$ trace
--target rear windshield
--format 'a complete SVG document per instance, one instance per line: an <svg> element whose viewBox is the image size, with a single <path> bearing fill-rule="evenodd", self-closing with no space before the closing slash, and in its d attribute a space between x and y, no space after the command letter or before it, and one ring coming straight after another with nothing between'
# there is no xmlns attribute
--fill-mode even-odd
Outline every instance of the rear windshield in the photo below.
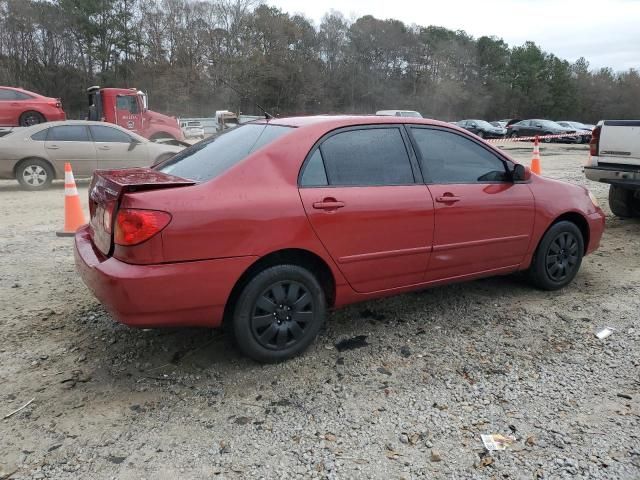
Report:
<svg viewBox="0 0 640 480"><path fill-rule="evenodd" d="M254 152L289 132L294 128L290 127L263 123L255 123L241 126L224 132L194 145L190 147L155 168L161 172L200 182L207 181L216 177Z"/></svg>

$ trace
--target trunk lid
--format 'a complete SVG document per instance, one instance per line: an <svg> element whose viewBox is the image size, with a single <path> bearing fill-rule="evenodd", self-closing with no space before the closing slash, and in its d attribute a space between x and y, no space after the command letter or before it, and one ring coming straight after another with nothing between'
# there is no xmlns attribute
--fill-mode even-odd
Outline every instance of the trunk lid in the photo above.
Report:
<svg viewBox="0 0 640 480"><path fill-rule="evenodd" d="M90 234L94 244L100 252L107 256L112 253L113 241L113 223L123 195L128 192L137 192L147 190L179 187L192 185L196 182L164 173L148 168L138 168L134 169L112 170L98 170L94 172L89 192L90 228Z"/></svg>

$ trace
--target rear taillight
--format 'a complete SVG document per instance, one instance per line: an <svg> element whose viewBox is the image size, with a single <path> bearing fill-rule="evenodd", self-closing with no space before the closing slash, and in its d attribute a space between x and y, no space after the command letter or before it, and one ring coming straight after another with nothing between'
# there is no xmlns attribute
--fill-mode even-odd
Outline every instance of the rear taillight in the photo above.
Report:
<svg viewBox="0 0 640 480"><path fill-rule="evenodd" d="M593 130L591 135L590 146L590 155L593 156L598 156L599 146L599 139L601 130L601 126L596 126Z"/></svg>
<svg viewBox="0 0 640 480"><path fill-rule="evenodd" d="M149 239L158 233L167 226L171 219L171 214L162 211L131 209L122 209L118 211L115 222L114 241L117 244L123 246L130 246L139 244Z"/></svg>

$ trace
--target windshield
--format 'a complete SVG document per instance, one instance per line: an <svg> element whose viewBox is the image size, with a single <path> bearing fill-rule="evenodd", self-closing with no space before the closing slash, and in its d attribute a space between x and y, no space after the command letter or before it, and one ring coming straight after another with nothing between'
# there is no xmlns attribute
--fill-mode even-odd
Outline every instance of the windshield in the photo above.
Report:
<svg viewBox="0 0 640 480"><path fill-rule="evenodd" d="M216 177L254 152L292 131L293 127L289 127L264 123L257 123L253 124L247 124L224 132L194 145L154 168L161 172L200 182L206 181Z"/></svg>

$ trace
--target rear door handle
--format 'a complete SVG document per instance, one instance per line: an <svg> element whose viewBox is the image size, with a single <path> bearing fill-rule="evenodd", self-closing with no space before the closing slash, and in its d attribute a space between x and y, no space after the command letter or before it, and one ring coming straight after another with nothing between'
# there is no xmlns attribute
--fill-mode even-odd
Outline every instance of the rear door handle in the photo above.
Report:
<svg viewBox="0 0 640 480"><path fill-rule="evenodd" d="M341 208L345 206L344 202L335 200L334 198L326 198L322 201L313 203L313 209L330 210L335 210Z"/></svg>
<svg viewBox="0 0 640 480"><path fill-rule="evenodd" d="M436 202L443 203L453 203L457 202L461 200L461 198L450 194L449 195L445 194L446 195L436 197Z"/></svg>
<svg viewBox="0 0 640 480"><path fill-rule="evenodd" d="M55 145L51 145L47 147L49 149L56 150L60 148L59 146Z"/></svg>
<svg viewBox="0 0 640 480"><path fill-rule="evenodd" d="M102 150L109 150L112 148L108 146L100 146L99 149Z"/></svg>

